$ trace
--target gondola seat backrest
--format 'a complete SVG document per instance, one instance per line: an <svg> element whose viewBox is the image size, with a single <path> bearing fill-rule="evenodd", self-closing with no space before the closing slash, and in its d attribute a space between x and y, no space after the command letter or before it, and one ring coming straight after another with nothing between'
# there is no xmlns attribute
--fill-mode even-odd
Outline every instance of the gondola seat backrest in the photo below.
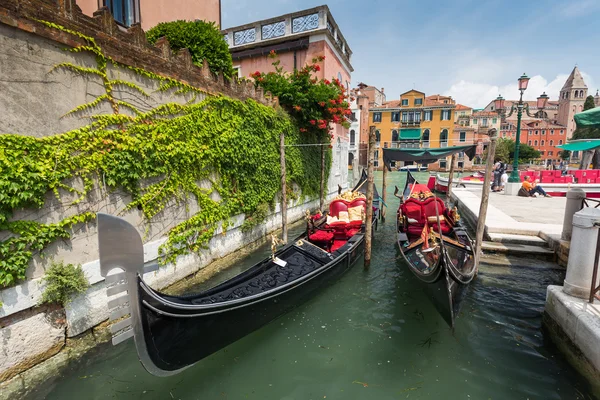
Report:
<svg viewBox="0 0 600 400"><path fill-rule="evenodd" d="M404 215L409 219L409 223L415 224L424 225L426 219L423 210L422 203L415 199L409 197L401 206L401 210Z"/></svg>
<svg viewBox="0 0 600 400"><path fill-rule="evenodd" d="M333 217L339 217L340 212L344 211L347 212L349 207L347 201L340 199L336 199L338 200L333 200L330 204L329 211L329 215Z"/></svg>
<svg viewBox="0 0 600 400"><path fill-rule="evenodd" d="M422 203L423 207L423 211L425 215L425 218L432 217L436 217L438 214L441 219L445 214L446 207L442 199L435 197L431 197ZM437 213L436 210L436 205L437 207Z"/></svg>

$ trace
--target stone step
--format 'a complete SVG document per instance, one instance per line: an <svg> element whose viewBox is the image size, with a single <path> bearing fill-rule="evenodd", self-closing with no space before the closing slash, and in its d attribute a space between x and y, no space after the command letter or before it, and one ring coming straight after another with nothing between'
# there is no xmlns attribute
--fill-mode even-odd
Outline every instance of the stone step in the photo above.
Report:
<svg viewBox="0 0 600 400"><path fill-rule="evenodd" d="M530 245L518 244L503 243L484 241L482 244L482 251L492 252L514 254L526 255L533 256L550 256L554 255L554 251L543 247Z"/></svg>
<svg viewBox="0 0 600 400"><path fill-rule="evenodd" d="M489 236L492 242L507 244L518 244L536 246L543 247L547 247L546 241L537 236L521 235L517 234L497 233L489 233Z"/></svg>

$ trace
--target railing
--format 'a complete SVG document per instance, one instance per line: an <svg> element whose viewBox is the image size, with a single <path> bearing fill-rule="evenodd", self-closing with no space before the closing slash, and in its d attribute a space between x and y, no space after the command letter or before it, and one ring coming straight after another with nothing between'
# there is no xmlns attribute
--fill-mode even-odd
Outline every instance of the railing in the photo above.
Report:
<svg viewBox="0 0 600 400"><path fill-rule="evenodd" d="M401 124L403 126L416 126L420 125L420 120L418 121L402 121Z"/></svg>
<svg viewBox="0 0 600 400"><path fill-rule="evenodd" d="M428 148L430 147L430 143L429 141L425 141L423 142L422 143L422 148Z"/></svg>
<svg viewBox="0 0 600 400"><path fill-rule="evenodd" d="M448 142L440 142L440 147L443 148L449 147L448 146Z"/></svg>
<svg viewBox="0 0 600 400"><path fill-rule="evenodd" d="M600 299L600 298L597 294L600 290L600 286L596 287L595 283L597 278L600 258L600 222L597 222L593 225L599 227L599 231L596 246L592 278L590 291L589 302L593 304L594 298ZM600 208L600 200L593 199L589 198L584 198L582 202L583 207ZM596 205L592 207L595 202Z"/></svg>

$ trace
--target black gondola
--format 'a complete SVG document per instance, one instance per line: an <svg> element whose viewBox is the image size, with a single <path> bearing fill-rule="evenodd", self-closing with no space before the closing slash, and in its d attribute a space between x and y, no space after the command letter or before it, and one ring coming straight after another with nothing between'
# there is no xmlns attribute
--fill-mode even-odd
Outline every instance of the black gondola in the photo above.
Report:
<svg viewBox="0 0 600 400"><path fill-rule="evenodd" d="M110 300L111 320L119 320L112 327L114 345L134 336L139 359L146 370L155 376L169 376L177 373L261 327L313 296L315 291L335 281L353 265L364 251L364 219L366 202L364 197L348 201L340 199L333 200L330 206L330 217L345 217L345 211L359 218L352 221L325 221L325 216L307 223L307 231L269 257L242 273L204 292L187 296L170 296L152 289L143 279L144 268L143 245L137 230L123 219L104 214L98 214L98 228L101 272L106 278L108 296L127 291L127 294ZM364 185L362 179L355 188L360 192ZM114 269L120 269L125 272L107 275ZM129 313L129 318L121 319Z"/></svg>
<svg viewBox="0 0 600 400"><path fill-rule="evenodd" d="M456 208L450 210L440 198L436 197L426 185L418 183L408 170L403 196L398 196L398 187L394 194L402 200L397 212L397 241L399 249L410 270L423 285L433 303L444 319L452 328L468 286L475 274L474 247L465 227L461 223ZM384 149L384 161L387 165L392 160L431 162L456 152L465 152L470 158L474 154L475 146L425 150L415 149Z"/></svg>

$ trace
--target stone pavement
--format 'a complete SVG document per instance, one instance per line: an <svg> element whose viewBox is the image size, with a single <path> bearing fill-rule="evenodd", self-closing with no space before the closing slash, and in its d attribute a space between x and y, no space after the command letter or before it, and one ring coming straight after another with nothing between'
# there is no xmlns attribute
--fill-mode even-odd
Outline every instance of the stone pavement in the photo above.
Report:
<svg viewBox="0 0 600 400"><path fill-rule="evenodd" d="M529 198L505 195L500 193L490 192L486 222L486 233L508 234L532 236L537 236L546 240L548 236L558 240L561 234L566 202L566 197L541 198ZM472 189L453 188L452 197L466 218L475 221L478 217L481 198L481 189L476 188Z"/></svg>

